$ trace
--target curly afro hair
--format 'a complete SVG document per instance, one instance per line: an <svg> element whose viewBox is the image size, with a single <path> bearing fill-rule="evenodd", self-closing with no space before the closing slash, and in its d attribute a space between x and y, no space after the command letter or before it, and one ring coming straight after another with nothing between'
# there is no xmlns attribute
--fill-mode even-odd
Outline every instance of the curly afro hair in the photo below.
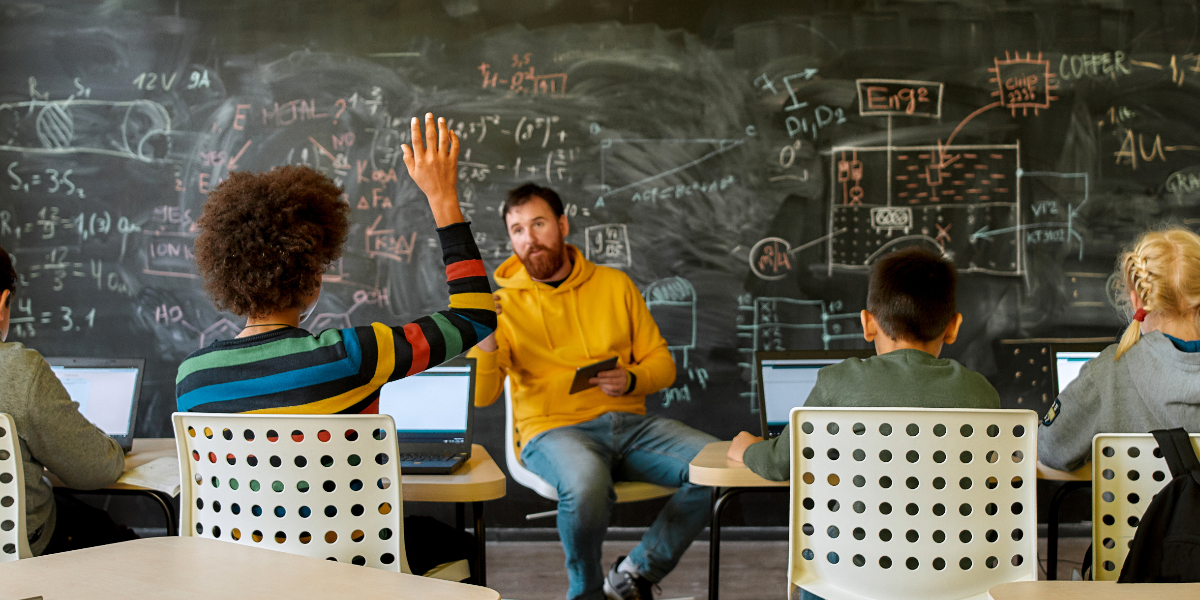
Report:
<svg viewBox="0 0 1200 600"><path fill-rule="evenodd" d="M340 257L349 226L349 207L339 199L342 192L331 179L307 166L283 166L264 173L233 173L209 195L198 222L200 233L195 242L196 262L207 292L218 308L243 316L260 317L282 310L302 308L305 300L320 284L319 276L329 264Z"/></svg>

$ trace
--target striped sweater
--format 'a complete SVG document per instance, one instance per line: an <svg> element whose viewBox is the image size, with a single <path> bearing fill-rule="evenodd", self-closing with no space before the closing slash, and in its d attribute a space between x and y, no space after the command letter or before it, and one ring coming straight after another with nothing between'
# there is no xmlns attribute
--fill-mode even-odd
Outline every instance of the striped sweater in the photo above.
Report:
<svg viewBox="0 0 1200 600"><path fill-rule="evenodd" d="M439 229L450 292L449 309L416 320L403 326L391 327L380 323L345 329L328 329L314 335L301 328L286 328L248 337L217 341L187 357L179 367L176 384L178 411L236 413L303 413L307 414L378 413L379 389L387 382L412 375L453 358L492 333L497 323L490 285L468 223L459 223Z"/></svg>

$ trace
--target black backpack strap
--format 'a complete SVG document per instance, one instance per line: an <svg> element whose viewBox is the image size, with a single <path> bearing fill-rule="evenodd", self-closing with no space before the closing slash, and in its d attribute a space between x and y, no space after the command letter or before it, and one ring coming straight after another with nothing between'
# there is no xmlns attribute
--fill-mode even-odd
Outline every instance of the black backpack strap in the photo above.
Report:
<svg viewBox="0 0 1200 600"><path fill-rule="evenodd" d="M1188 434L1183 428L1174 428L1172 429L1162 429L1151 431L1157 442L1171 472L1173 479L1189 473L1200 482L1200 462L1197 458Z"/></svg>

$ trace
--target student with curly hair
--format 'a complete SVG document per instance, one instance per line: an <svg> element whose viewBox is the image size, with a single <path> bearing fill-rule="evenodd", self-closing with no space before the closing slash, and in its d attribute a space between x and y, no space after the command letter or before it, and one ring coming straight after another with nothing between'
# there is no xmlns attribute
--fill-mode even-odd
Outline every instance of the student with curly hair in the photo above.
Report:
<svg viewBox="0 0 1200 600"><path fill-rule="evenodd" d="M1182 427L1191 432L1200 432L1200 235L1178 226L1145 233L1118 262L1133 319L1120 340L1084 365L1078 377L1065 388L1043 418L1038 435L1038 459L1049 467L1068 471L1079 468L1091 461L1092 438L1098 433L1144 433L1157 429Z"/></svg>
<svg viewBox="0 0 1200 600"><path fill-rule="evenodd" d="M459 206L456 188L459 141L443 120L426 114L424 142L417 118L412 121L412 147L404 145L404 160L414 181L426 195L438 228L450 292L449 308L395 328L381 323L311 333L298 326L317 304L323 270L340 256L347 235L349 207L340 200L341 191L330 179L308 167L283 166L262 174L234 173L208 197L198 224L201 232L195 243L196 261L207 291L218 308L246 317L246 326L234 339L220 340L190 355L180 365L177 376L177 403L179 411L331 414L378 412L379 388L389 381L412 375L462 353L492 333L496 326L495 305L480 254Z"/></svg>

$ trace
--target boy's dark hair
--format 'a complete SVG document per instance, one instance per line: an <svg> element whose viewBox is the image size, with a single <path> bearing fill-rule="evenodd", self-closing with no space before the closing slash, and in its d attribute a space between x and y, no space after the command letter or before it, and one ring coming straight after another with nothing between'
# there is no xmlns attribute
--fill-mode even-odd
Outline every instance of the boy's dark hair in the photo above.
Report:
<svg viewBox="0 0 1200 600"><path fill-rule="evenodd" d="M340 200L341 191L330 178L306 166L283 166L264 173L234 172L209 195L197 224L201 232L195 242L196 263L205 283L204 287L218 308L244 316L259 317L281 310L301 307L306 297L319 286L319 276L330 263L340 257L349 227L349 206Z"/></svg>
<svg viewBox="0 0 1200 600"><path fill-rule="evenodd" d="M934 252L918 247L910 247L888 254L871 267L866 309L873 315L887 335L897 340L928 342L940 337L953 320L956 313L955 295L956 285L956 271L952 264Z"/></svg>
<svg viewBox="0 0 1200 600"><path fill-rule="evenodd" d="M0 293L4 290L10 291L10 302L13 295L15 295L17 283L17 275L13 263L9 254L0 246Z"/></svg>
<svg viewBox="0 0 1200 600"><path fill-rule="evenodd" d="M556 218L564 215L564 205L558 194L550 188L539 186L531 182L513 189L508 192L502 208L501 217L505 220L510 209L525 204L535 197L543 199L550 206Z"/></svg>

